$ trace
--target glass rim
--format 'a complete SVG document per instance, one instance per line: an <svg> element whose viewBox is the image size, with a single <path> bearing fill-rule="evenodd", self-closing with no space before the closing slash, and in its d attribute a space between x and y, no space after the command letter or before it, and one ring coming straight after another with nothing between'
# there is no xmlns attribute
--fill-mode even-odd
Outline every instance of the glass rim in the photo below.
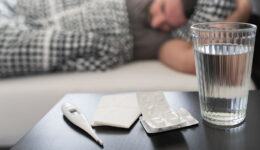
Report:
<svg viewBox="0 0 260 150"><path fill-rule="evenodd" d="M233 31L238 32L249 31L253 31L257 29L257 26L255 24L240 22L205 22L201 23L196 23L190 26L191 30L197 31L210 32L223 32L223 31L227 32L231 31L229 32L235 32ZM204 29L206 28L201 28L202 25L214 25L212 24L218 25L216 24L225 25L245 25L248 27L244 28L229 29L227 28L218 28L210 29L212 28Z"/></svg>

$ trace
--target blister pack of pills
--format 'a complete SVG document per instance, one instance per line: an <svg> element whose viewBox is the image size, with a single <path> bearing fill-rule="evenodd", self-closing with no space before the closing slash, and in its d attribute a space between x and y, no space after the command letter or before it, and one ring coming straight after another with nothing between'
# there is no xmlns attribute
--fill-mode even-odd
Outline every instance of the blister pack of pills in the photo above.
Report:
<svg viewBox="0 0 260 150"><path fill-rule="evenodd" d="M163 93L164 92L140 92L138 93L137 94L137 98L139 107L142 114L139 118L143 126L147 133L156 133L168 131L170 130L182 128L195 125L199 123L198 122L186 109L182 108L181 108L177 110L173 110L169 105Z"/></svg>

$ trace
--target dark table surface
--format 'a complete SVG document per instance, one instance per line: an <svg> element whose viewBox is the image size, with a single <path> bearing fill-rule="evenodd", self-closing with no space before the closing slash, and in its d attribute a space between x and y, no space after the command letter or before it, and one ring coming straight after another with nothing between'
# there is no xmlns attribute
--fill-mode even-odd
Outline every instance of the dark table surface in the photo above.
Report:
<svg viewBox="0 0 260 150"><path fill-rule="evenodd" d="M260 115L260 91L250 91L249 98L246 121L238 126L231 128L220 128L212 126L203 121L200 115L198 95L198 92L165 92L165 95L172 108L177 109L181 107L185 108L199 121L199 125L188 128L180 129L162 133L150 135L146 134L138 119L130 129L123 129L108 127L96 127L95 130L98 136L103 140L104 144L103 149L111 150L159 150L176 149L180 150L185 149L204 150L223 150L232 149L241 150L239 149L249 150L260 149L260 117L257 115ZM99 100L104 94L68 94L57 104L11 149L14 150L92 150L101 149L103 148L98 145L86 134L80 129L73 125L64 118L60 108L62 103L69 102L77 106L86 116L91 121Z"/></svg>

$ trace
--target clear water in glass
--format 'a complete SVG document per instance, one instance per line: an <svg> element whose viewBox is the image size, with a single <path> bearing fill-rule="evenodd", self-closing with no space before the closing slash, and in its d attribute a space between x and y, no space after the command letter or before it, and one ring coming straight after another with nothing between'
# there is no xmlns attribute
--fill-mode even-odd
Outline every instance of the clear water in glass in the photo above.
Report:
<svg viewBox="0 0 260 150"><path fill-rule="evenodd" d="M246 114L246 110L248 98L248 90L250 83L251 68L252 64L253 56L253 47L234 44L223 44L219 43L217 44L209 44L203 45L196 47L194 52L196 63L196 70L198 78L199 86L199 91L201 112L203 119L209 122L217 125L228 126L237 124L241 122L245 119Z"/></svg>

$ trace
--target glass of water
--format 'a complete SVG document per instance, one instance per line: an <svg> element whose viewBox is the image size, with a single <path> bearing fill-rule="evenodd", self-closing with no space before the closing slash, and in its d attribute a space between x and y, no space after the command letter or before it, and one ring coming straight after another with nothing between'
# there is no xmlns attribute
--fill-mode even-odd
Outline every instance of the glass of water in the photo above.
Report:
<svg viewBox="0 0 260 150"><path fill-rule="evenodd" d="M241 23L212 22L210 23L201 23L192 25L191 29L193 41L196 70L199 88L200 107L202 116L204 120L215 125L226 126L232 126L240 123L245 119L248 97L248 92L249 88L254 48L256 31L257 27L253 24Z"/></svg>

